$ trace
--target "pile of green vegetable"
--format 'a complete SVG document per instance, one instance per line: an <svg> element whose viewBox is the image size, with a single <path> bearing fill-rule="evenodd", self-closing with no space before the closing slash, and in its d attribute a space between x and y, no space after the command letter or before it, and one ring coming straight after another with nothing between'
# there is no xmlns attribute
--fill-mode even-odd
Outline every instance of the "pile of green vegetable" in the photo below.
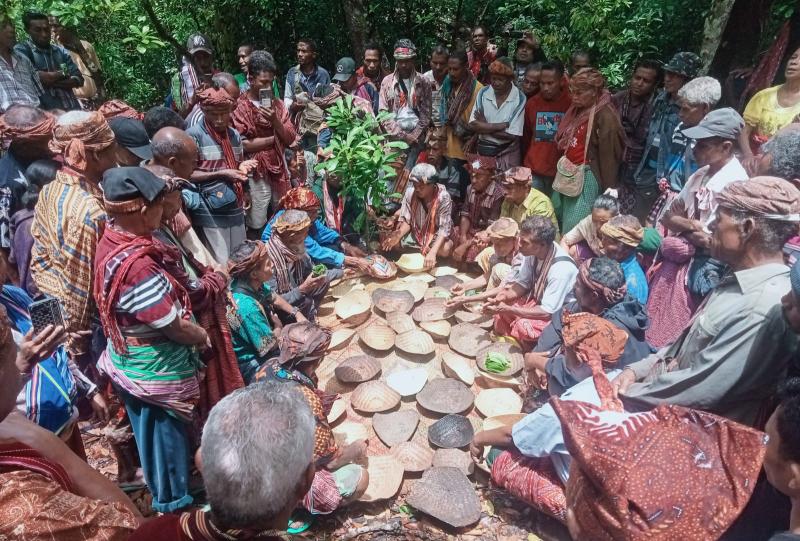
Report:
<svg viewBox="0 0 800 541"><path fill-rule="evenodd" d="M486 356L485 362L484 364L486 371L493 373L501 373L506 371L511 366L511 362L502 353L496 352L489 352Z"/></svg>
<svg viewBox="0 0 800 541"><path fill-rule="evenodd" d="M318 264L312 267L312 274L314 277L318 277L324 275L327 271L327 267L323 264Z"/></svg>

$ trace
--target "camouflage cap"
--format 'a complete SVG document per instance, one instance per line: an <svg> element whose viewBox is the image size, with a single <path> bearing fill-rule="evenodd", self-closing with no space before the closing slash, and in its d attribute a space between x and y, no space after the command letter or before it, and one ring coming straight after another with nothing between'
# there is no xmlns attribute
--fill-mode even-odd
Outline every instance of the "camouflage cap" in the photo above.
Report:
<svg viewBox="0 0 800 541"><path fill-rule="evenodd" d="M699 56L691 52L677 52L672 58L663 68L667 71L681 75L690 79L695 78L699 73L702 66L702 61Z"/></svg>

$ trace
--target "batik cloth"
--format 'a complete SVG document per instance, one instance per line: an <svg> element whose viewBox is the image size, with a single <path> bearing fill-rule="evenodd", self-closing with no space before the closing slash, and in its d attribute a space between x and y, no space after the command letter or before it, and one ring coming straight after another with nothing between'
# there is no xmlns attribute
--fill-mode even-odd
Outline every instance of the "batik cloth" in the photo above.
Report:
<svg viewBox="0 0 800 541"><path fill-rule="evenodd" d="M493 482L513 496L519 499L537 510L545 513L563 522L566 520L566 499L564 487L557 475L549 458L527 457L513 451L503 451L491 464L491 477Z"/></svg>

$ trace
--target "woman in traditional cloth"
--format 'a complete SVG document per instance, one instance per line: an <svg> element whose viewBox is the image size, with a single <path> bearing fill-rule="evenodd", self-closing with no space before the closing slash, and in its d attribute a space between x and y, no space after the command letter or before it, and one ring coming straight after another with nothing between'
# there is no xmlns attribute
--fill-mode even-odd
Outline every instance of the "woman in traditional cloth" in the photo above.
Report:
<svg viewBox="0 0 800 541"><path fill-rule="evenodd" d="M21 352L36 350L37 356L20 358L5 311L0 307L0 525L0 537L7 539L54 539L70 541L80 539L101 539L111 541L126 541L143 519L133 502L116 486L69 449L56 435L13 411L16 398L22 386L19 376L30 377L36 362L52 353L52 344L37 340L40 336L25 338Z"/></svg>
<svg viewBox="0 0 800 541"><path fill-rule="evenodd" d="M617 178L625 144L624 133L619 116L611 101L611 96L606 87L606 80L599 71L593 68L582 68L570 80L572 104L559 125L555 140L559 149L563 154L558 166L559 170L569 169L573 166L583 170L583 185L577 196L568 196L555 190L554 185L553 204L563 232L570 231L591 212L592 204L600 193L617 186Z"/></svg>
<svg viewBox="0 0 800 541"><path fill-rule="evenodd" d="M286 325L278 338L279 356L268 361L255 375L255 381L272 381L297 384L317 421L315 436L314 459L318 467L311 488L301 505L312 514L328 514L360 497L368 486L369 477L366 469L353 463L364 455L366 448L366 440L358 440L342 448L336 443L327 419L331 406L338 396L326 393L317 387L318 381L316 371L325 355L331 339L330 331L309 322Z"/></svg>
<svg viewBox="0 0 800 541"><path fill-rule="evenodd" d="M242 376L246 384L250 383L256 371L277 348L277 339L282 329L282 323L273 311L277 309L289 315L296 310L271 289L268 282L274 276L273 265L269 257L266 243L259 241L245 241L232 252L228 265L228 272L233 281L230 288L231 294L227 315L227 319L233 335L233 344ZM297 322L307 321L299 311L294 316Z"/></svg>

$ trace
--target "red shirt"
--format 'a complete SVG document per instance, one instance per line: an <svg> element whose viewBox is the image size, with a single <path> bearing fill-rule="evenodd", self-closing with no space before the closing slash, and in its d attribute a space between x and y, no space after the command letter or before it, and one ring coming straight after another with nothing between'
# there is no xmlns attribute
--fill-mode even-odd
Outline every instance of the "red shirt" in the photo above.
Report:
<svg viewBox="0 0 800 541"><path fill-rule="evenodd" d="M547 101L538 93L527 100L525 111L525 119L523 139L523 149L525 149L524 166L530 168L534 174L549 177L555 176L557 162L561 154L554 141L559 124L565 113L571 104L570 92L562 91L560 96L554 101Z"/></svg>

